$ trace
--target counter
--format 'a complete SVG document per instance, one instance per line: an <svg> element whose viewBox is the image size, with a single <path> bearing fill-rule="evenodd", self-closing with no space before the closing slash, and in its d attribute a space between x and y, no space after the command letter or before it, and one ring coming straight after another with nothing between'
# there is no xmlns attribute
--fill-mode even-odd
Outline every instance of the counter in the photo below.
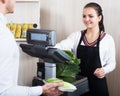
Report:
<svg viewBox="0 0 120 96"><path fill-rule="evenodd" d="M66 92L62 95L60 96L80 96L85 93L89 91L88 81L86 77L82 77L82 78L78 80L73 83L77 88L77 90L73 92Z"/></svg>

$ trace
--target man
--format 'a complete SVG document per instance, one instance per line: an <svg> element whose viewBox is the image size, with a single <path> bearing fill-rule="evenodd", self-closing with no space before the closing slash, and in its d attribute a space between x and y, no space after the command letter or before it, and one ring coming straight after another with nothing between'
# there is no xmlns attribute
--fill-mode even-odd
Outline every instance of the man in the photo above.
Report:
<svg viewBox="0 0 120 96"><path fill-rule="evenodd" d="M17 83L18 74L19 64L19 52L18 47L15 41L14 37L8 28L6 27L7 21L4 15L9 13L13 13L14 12L14 8L15 2L17 0L0 0L0 96L38 96L42 94L44 94L48 96L58 96L63 92L61 92L58 90L57 89L58 87L63 85L63 83L54 83L46 84L43 86L30 87L24 86L18 86Z"/></svg>

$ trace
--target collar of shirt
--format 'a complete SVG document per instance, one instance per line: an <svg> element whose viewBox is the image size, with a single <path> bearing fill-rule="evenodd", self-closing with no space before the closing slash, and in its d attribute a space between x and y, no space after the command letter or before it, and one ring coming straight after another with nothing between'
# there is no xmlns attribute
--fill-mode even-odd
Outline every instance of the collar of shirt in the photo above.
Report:
<svg viewBox="0 0 120 96"><path fill-rule="evenodd" d="M4 14L0 13L0 23L1 23L5 25L7 24L7 19Z"/></svg>

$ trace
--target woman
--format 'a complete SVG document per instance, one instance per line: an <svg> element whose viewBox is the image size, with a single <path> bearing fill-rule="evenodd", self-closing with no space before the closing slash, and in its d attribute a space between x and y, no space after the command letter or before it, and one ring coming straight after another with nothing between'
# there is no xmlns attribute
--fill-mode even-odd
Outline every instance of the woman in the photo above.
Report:
<svg viewBox="0 0 120 96"><path fill-rule="evenodd" d="M86 27L86 29L81 31L82 32L77 32L73 33L66 39L57 44L55 47L58 48L66 50L70 50L74 52L76 54L77 58L80 58L81 60L80 69L81 67L81 75L86 76L88 77L90 93L90 96L109 96L106 79L105 75L110 72L114 70L115 68L116 63L115 58L115 47L113 38L105 32L103 21L103 16L101 6L96 3L90 2L92 3L88 3L83 9L83 21Z"/></svg>

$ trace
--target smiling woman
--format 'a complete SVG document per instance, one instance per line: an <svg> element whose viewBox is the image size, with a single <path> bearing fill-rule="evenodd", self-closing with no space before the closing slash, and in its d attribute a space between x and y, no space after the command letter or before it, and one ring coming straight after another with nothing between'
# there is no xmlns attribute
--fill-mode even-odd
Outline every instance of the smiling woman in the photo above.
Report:
<svg viewBox="0 0 120 96"><path fill-rule="evenodd" d="M84 24L86 27L86 29L85 29L80 32L75 32L73 33L64 40L57 44L55 47L65 50L66 49L71 50L75 53L77 58L80 58L81 62L80 63L80 67L81 71L79 75L82 75L87 77L89 82L90 96L109 96L108 88L107 87L106 74L114 70L116 65L115 56L115 47L113 38L105 32L105 30L103 22L103 15L101 6L99 4L92 2L89 3L84 6L83 11L83 15L82 19Z"/></svg>
<svg viewBox="0 0 120 96"><path fill-rule="evenodd" d="M88 28L92 28L92 26L98 26L98 22L101 21L102 16L100 14L99 18L96 14L98 13L92 8L90 7L83 9L83 21L86 27Z"/></svg>
<svg viewBox="0 0 120 96"><path fill-rule="evenodd" d="M48 0L40 0L41 6L41 28L44 29L55 29L57 33L57 42L58 42L64 39L73 32L84 29L86 28L82 22L82 10L84 6L88 3L92 1L96 2L101 6L103 10L102 12L104 15L104 21L105 29L106 33L111 35L113 38L115 42L116 52L116 68L114 71L107 75L107 78L110 96L120 96L120 91L119 93L120 85L120 75L119 77L120 71L120 51L119 53L120 47L119 41L120 37L120 9L120 4L119 6L120 0L49 0L49 3ZM104 51L107 49L105 49L101 51ZM100 56L103 57L107 57L105 56ZM101 49L101 47L100 46L100 51ZM105 35L104 39L106 37ZM103 47L102 49L106 47ZM89 44L88 42L87 45ZM104 45L107 43L103 44ZM104 63L103 61L102 63ZM103 42L103 39L102 40Z"/></svg>

